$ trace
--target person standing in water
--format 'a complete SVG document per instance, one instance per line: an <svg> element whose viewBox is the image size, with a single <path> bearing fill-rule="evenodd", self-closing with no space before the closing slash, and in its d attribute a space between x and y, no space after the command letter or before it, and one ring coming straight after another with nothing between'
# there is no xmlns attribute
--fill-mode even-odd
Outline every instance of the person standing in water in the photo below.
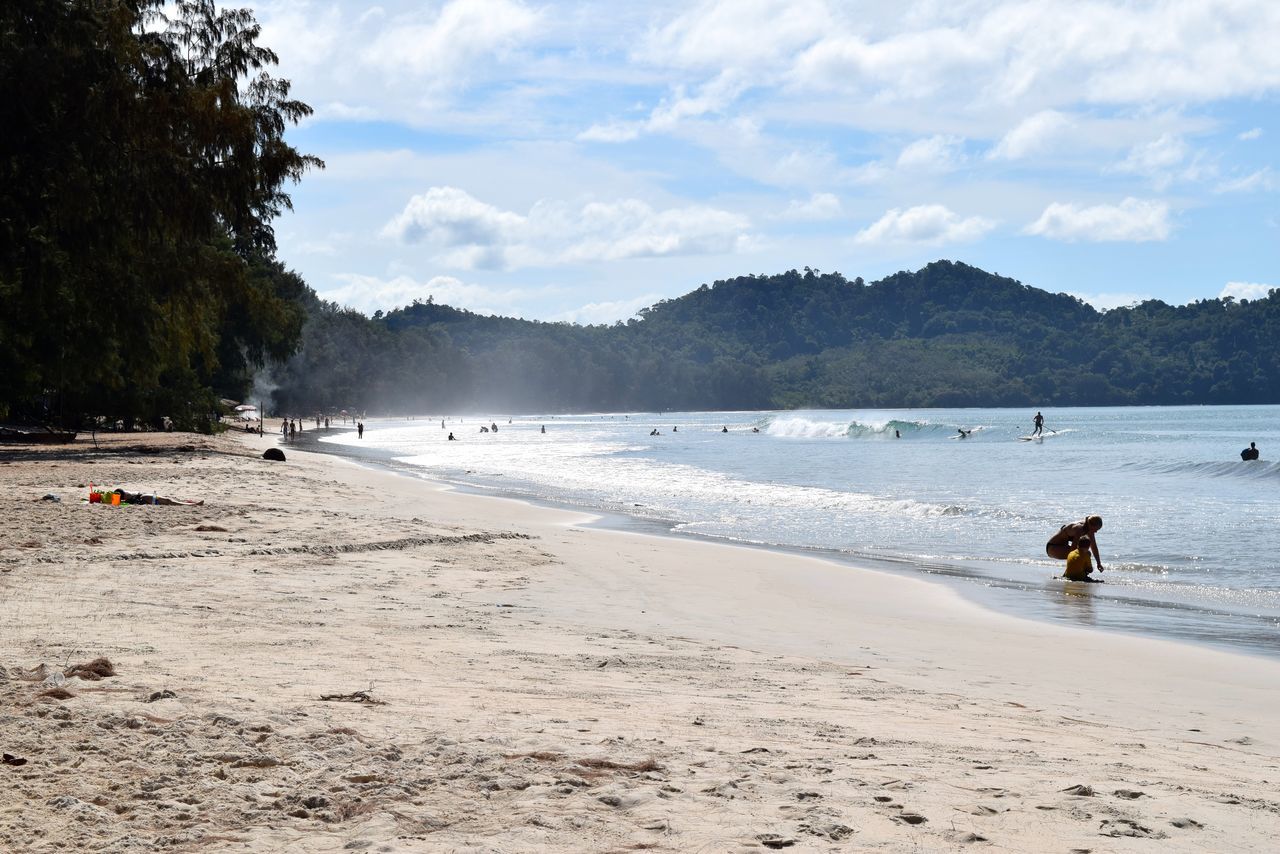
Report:
<svg viewBox="0 0 1280 854"><path fill-rule="evenodd" d="M1241 459L1245 461L1259 460L1260 453L1256 446L1256 442L1251 442L1249 447L1240 452Z"/></svg>
<svg viewBox="0 0 1280 854"><path fill-rule="evenodd" d="M1100 572L1104 571L1096 540L1096 532L1102 528L1102 518L1092 514L1081 521L1062 526L1059 531L1050 538L1046 545L1046 552L1049 557L1058 560L1066 560L1072 552L1082 547L1091 553Z"/></svg>
<svg viewBox="0 0 1280 854"><path fill-rule="evenodd" d="M1044 419L1041 413L1038 410L1033 419L1033 430L1031 434L1033 436L1043 435L1043 427Z"/></svg>

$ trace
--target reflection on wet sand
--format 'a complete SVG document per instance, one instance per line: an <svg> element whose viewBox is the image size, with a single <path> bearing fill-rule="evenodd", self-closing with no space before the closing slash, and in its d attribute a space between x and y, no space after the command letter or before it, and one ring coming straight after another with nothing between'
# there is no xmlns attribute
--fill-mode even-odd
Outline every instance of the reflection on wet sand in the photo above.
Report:
<svg viewBox="0 0 1280 854"><path fill-rule="evenodd" d="M1093 592L1096 585L1084 582L1063 580L1055 585L1054 597L1066 617L1083 625L1097 626L1096 605Z"/></svg>

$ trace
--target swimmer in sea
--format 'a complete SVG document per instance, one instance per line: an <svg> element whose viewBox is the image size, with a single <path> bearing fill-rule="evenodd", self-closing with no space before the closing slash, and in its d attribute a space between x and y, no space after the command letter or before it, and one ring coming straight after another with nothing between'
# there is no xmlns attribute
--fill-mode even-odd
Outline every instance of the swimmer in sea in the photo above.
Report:
<svg viewBox="0 0 1280 854"><path fill-rule="evenodd" d="M1073 551L1077 550L1080 544L1084 543L1096 562L1099 573L1104 571L1096 540L1096 533L1102 526L1102 518L1092 514L1081 521L1070 523L1061 527L1059 531L1050 538L1046 545L1046 552L1048 556L1057 560L1066 560Z"/></svg>
<svg viewBox="0 0 1280 854"><path fill-rule="evenodd" d="M973 430L966 430L962 428L958 428L959 438L963 439L968 438L972 431Z"/></svg>

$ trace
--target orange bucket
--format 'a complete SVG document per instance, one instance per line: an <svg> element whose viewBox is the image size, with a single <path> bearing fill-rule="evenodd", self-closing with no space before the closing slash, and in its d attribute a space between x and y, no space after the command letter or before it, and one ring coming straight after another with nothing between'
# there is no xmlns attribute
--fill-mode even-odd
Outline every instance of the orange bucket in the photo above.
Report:
<svg viewBox="0 0 1280 854"><path fill-rule="evenodd" d="M112 506L119 506L121 501L121 497L120 493L113 492L110 496L110 502Z"/></svg>

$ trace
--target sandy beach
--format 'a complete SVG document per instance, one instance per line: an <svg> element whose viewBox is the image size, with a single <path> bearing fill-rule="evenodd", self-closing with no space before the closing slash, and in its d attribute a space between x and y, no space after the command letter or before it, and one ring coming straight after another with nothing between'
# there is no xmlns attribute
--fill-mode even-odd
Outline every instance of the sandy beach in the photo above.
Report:
<svg viewBox="0 0 1280 854"><path fill-rule="evenodd" d="M286 463L260 459L276 437L137 434L81 439L69 447L0 449L0 751L0 851L861 851L1274 851L1280 831L1280 662L1177 644L1032 622L989 612L932 583L767 551L590 527L588 515L481 496L285 447ZM200 506L103 506L83 503L89 483L205 502Z"/></svg>

